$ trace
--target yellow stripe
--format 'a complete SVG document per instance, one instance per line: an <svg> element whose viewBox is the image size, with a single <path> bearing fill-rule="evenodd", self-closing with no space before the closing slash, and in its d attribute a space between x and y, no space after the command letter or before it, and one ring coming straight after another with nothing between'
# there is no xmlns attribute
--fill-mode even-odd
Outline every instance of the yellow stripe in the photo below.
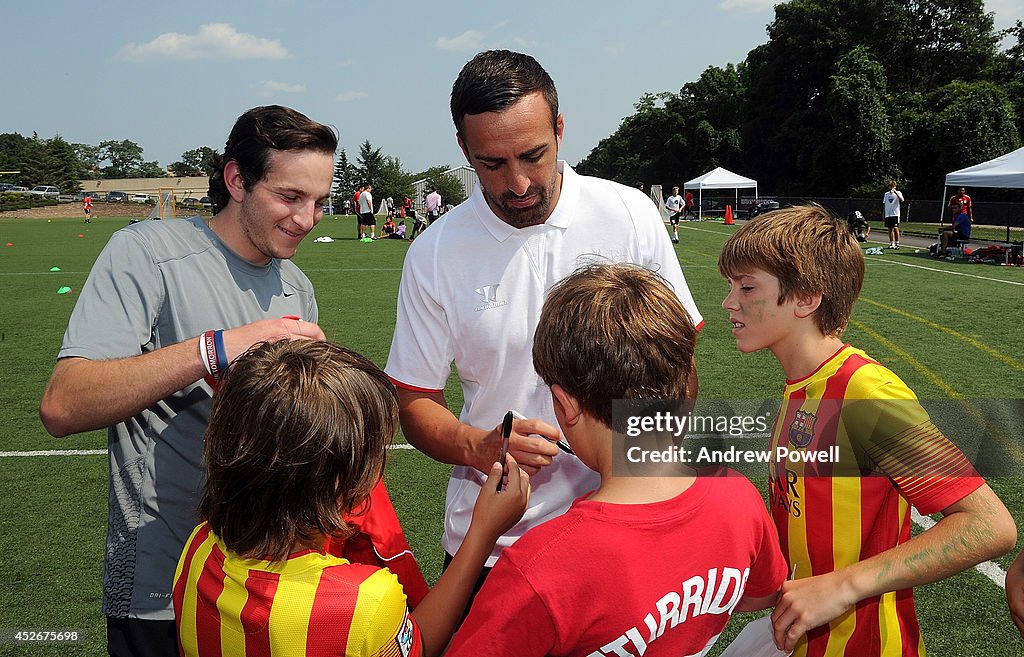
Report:
<svg viewBox="0 0 1024 657"><path fill-rule="evenodd" d="M950 328L929 320L912 314L898 308L892 307L862 296L858 298L867 303L918 322L936 330L946 333L980 350L990 356L1018 371L1024 372L1024 363L1017 360L977 340Z"/></svg>
<svg viewBox="0 0 1024 657"><path fill-rule="evenodd" d="M907 352L883 336L871 329L866 325L856 320L851 320L851 324L887 348L921 374L952 399L962 399L966 397L948 384L930 369Z"/></svg>
<svg viewBox="0 0 1024 657"><path fill-rule="evenodd" d="M180 637L181 645L186 655L199 655L197 628L198 581L204 570L204 565L210 556L214 543L211 533L195 551L192 561L188 567L189 571L184 593L181 614ZM193 533L193 539L200 528L198 526ZM186 544L186 548L191 544L192 538ZM179 575L183 565L179 564Z"/></svg>
<svg viewBox="0 0 1024 657"><path fill-rule="evenodd" d="M883 654L898 657L903 654L902 649L903 635L897 613L896 592L890 592L882 595L878 610L878 624ZM898 517L901 522L909 516L909 501L902 495L898 495Z"/></svg>
<svg viewBox="0 0 1024 657"><path fill-rule="evenodd" d="M861 547L862 525L861 492L862 480L858 477L846 476L832 478L832 511L833 557L834 570L840 570L858 561ZM845 654L847 645L857 628L856 608L853 608L831 622L827 647L825 652L826 656L841 656ZM841 446L840 463L845 458L855 459L849 438L844 435L837 437L836 443ZM844 431L843 423L839 422L838 431Z"/></svg>
<svg viewBox="0 0 1024 657"><path fill-rule="evenodd" d="M308 627L316 592L323 572L322 568L301 568L297 562L306 562L308 557L318 560L324 559L323 555L318 553L286 562L287 575L282 573L274 600L288 601L288 604L274 604L271 611L269 622L276 630L272 635L272 654L276 656L297 655L305 654Z"/></svg>
<svg viewBox="0 0 1024 657"><path fill-rule="evenodd" d="M217 608L220 616L221 626L221 649L223 655L245 655L245 637L241 619L241 612L248 599L248 594L245 588L245 582L248 576L248 569L238 567L238 563L231 559L225 559L224 568L225 572L223 589L217 601ZM227 549L221 544L222 551Z"/></svg>
<svg viewBox="0 0 1024 657"><path fill-rule="evenodd" d="M377 654L381 652L388 652L391 647L396 646L396 638L399 633L407 611L406 597L402 594L396 576L386 569L381 569L374 573L360 584L359 591L354 610L347 648L347 654Z"/></svg>

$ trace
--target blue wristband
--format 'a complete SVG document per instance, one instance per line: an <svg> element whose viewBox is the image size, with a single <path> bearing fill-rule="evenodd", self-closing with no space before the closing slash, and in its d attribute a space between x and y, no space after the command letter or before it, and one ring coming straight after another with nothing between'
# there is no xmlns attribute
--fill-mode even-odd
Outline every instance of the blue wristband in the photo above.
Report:
<svg viewBox="0 0 1024 657"><path fill-rule="evenodd" d="M226 372L229 363L226 354L223 341L223 330L216 330L214 333L214 339L218 368L220 372L220 377L223 377Z"/></svg>

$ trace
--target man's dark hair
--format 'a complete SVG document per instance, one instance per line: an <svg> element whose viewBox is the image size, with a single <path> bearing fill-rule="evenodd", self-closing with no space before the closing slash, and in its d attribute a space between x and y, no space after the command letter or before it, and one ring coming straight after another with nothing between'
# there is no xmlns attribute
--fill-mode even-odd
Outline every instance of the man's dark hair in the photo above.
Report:
<svg viewBox="0 0 1024 657"><path fill-rule="evenodd" d="M237 119L225 145L223 154L214 153L211 159L212 167L209 192L215 213L226 207L230 198L224 179L223 173L225 164L231 161L238 162L246 191L267 175L270 151L314 151L333 155L337 149L338 137L333 129L310 119L306 116L290 108L275 105L251 108Z"/></svg>
<svg viewBox="0 0 1024 657"><path fill-rule="evenodd" d="M464 66L453 86L450 105L452 116L457 131L461 136L465 116L504 110L525 96L538 92L542 93L550 109L553 130L555 129L558 113L558 97L554 82L542 66L531 56L506 50L489 50L478 54Z"/></svg>
<svg viewBox="0 0 1024 657"><path fill-rule="evenodd" d="M372 361L346 348L323 341L282 341L257 345L233 362L215 396L204 443L206 481L198 512L229 549L246 558L281 560L300 545L323 536L347 537L352 531L343 516L359 512L383 473L386 450L398 427L397 392L386 376Z"/></svg>

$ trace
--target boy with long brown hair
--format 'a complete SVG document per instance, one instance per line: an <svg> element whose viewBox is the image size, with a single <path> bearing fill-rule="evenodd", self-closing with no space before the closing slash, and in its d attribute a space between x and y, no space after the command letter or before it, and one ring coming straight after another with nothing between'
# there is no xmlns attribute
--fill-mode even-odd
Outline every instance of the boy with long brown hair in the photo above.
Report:
<svg viewBox="0 0 1024 657"><path fill-rule="evenodd" d="M495 491L503 469L495 462L476 506L469 535L438 582L410 614L402 587L390 570L350 561L340 555L345 539L354 533L345 516L360 513L383 474L386 450L398 427L397 393L385 374L368 359L340 346L318 341L284 341L259 345L233 362L215 399L205 442L206 483L199 510L203 520L186 544L176 572L173 599L182 655L240 656L257 654L322 655L438 655L447 643L467 603L475 580L498 536L520 519L529 497L528 478L508 455L508 484L499 492Z"/></svg>

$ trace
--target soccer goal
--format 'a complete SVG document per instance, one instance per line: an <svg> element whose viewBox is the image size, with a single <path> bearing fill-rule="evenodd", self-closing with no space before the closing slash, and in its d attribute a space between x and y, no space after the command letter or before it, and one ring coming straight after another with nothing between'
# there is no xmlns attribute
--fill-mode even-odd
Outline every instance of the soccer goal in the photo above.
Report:
<svg viewBox="0 0 1024 657"><path fill-rule="evenodd" d="M155 204L147 219L172 219L176 218L176 210L174 189L170 188L159 188Z"/></svg>
<svg viewBox="0 0 1024 657"><path fill-rule="evenodd" d="M651 185L649 194L651 199L659 209L664 222L668 223L668 212L665 205L663 196L662 185L658 184Z"/></svg>

